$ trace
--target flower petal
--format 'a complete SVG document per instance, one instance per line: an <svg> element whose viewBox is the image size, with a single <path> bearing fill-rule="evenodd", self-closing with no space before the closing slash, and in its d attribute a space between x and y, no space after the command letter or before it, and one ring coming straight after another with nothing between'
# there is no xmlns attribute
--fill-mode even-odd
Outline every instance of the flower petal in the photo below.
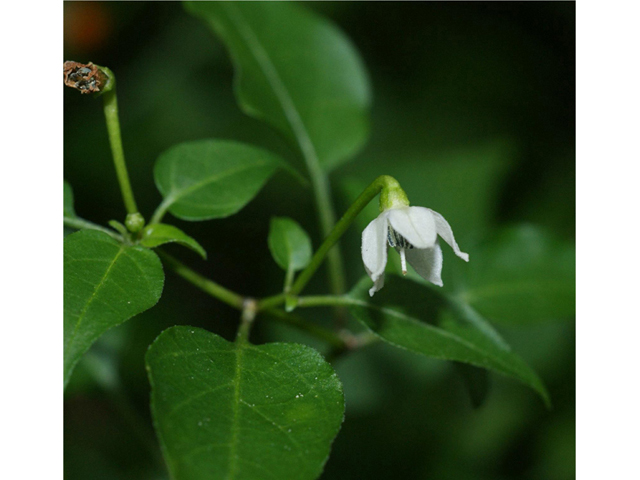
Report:
<svg viewBox="0 0 640 480"><path fill-rule="evenodd" d="M388 226L387 215L383 212L366 227L362 234L362 259L368 274L374 282L382 275L385 269L387 261L387 232Z"/></svg>
<svg viewBox="0 0 640 480"><path fill-rule="evenodd" d="M416 248L422 249L432 247L436 241L436 224L431 210L423 207L406 207L387 210L389 217L389 222L395 231L401 235Z"/></svg>
<svg viewBox="0 0 640 480"><path fill-rule="evenodd" d="M371 298L372 296L384 286L384 281L385 277L384 272L374 281L374 285L370 288L369 293ZM371 272L367 269L366 269L369 276L371 276Z"/></svg>
<svg viewBox="0 0 640 480"><path fill-rule="evenodd" d="M421 277L430 282L438 286L443 286L441 275L443 260L443 255L440 246L436 243L433 247L425 249L415 249L405 250L406 259Z"/></svg>
<svg viewBox="0 0 640 480"><path fill-rule="evenodd" d="M450 226L443 216L436 212L431 210L433 217L435 221L437 232L453 249L455 254L462 259L467 262L469 261L469 255L461 251L458 245L455 240L452 230Z"/></svg>

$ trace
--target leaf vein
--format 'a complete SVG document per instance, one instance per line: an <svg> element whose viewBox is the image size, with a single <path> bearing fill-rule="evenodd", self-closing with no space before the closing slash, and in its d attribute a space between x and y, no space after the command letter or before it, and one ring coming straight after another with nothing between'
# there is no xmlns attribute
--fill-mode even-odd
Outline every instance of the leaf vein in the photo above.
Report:
<svg viewBox="0 0 640 480"><path fill-rule="evenodd" d="M123 245L121 245L118 251L109 265L100 281L96 286L91 296L83 308L78 316L74 330L65 345L65 350L72 344L77 334L79 326L84 318L88 309L91 304L95 299L99 291L103 286L113 267L122 253L123 253L126 247Z"/></svg>

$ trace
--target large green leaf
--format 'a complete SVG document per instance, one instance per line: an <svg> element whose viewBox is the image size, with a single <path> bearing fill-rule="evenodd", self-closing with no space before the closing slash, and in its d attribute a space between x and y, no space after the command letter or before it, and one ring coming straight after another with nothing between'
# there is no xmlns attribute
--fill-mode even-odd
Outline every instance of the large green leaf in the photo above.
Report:
<svg viewBox="0 0 640 480"><path fill-rule="evenodd" d="M237 70L236 91L240 105L247 114L268 122L297 144L309 162L320 163L326 170L336 166L357 152L368 136L368 113L370 102L370 87L364 66L356 50L344 34L328 21L290 2L186 2L187 9L204 20L222 39L229 50Z"/></svg>
<svg viewBox="0 0 640 480"><path fill-rule="evenodd" d="M297 271L307 266L311 259L312 253L312 246L310 238L304 229L296 222L290 218L282 217L275 217L271 219L270 228L268 239L268 244L273 257L277 264L285 270L290 270Z"/></svg>
<svg viewBox="0 0 640 480"><path fill-rule="evenodd" d="M367 278L358 283L347 298L350 310L355 317L383 340L396 346L430 357L461 362L496 371L517 378L540 394L547 404L549 400L547 391L538 376L509 347L494 329L475 311L469 306L445 297L434 289L413 281L388 274L383 289L370 299L368 292L372 282Z"/></svg>
<svg viewBox="0 0 640 480"><path fill-rule="evenodd" d="M174 480L251 480L272 479L311 480L319 476L330 452L330 446L342 423L344 412L344 400L341 383L332 368L319 353L307 346L284 343L260 345L231 343L216 335L197 328L178 326L164 331L150 347L146 357L147 368L152 388L152 409L155 425L169 470Z"/></svg>
<svg viewBox="0 0 640 480"><path fill-rule="evenodd" d="M155 164L154 173L156 185L164 197L162 208L167 209L174 215L185 220L204 220L225 217L235 213L245 206L258 192L282 162L279 157L263 149L233 141L217 140L205 140L179 144L162 153Z"/></svg>
<svg viewBox="0 0 640 480"><path fill-rule="evenodd" d="M156 255L148 249L137 246L127 246L120 243L105 233L93 230L82 230L66 237L64 241L64 382L66 386L74 367L93 342L109 329L146 310L156 304L160 297L163 288L164 276L160 261Z"/></svg>
<svg viewBox="0 0 640 480"><path fill-rule="evenodd" d="M166 224L150 224L141 231L140 238L140 244L150 248L154 248L167 243L175 242L187 247L198 253L206 260L207 255L206 252L200 244L194 239L186 234L175 226Z"/></svg>
<svg viewBox="0 0 640 480"><path fill-rule="evenodd" d="M470 250L473 266L464 270L457 295L460 300L471 305L485 317L492 321L507 323L525 323L549 319L570 318L575 315L575 248L573 242L562 242L543 230L529 225L524 225L503 230Z"/></svg>

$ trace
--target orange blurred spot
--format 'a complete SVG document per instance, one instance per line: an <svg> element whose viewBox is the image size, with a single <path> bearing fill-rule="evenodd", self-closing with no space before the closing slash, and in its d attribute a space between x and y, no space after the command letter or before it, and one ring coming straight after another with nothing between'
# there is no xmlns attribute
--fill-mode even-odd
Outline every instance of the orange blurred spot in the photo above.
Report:
<svg viewBox="0 0 640 480"><path fill-rule="evenodd" d="M82 51L96 50L104 46L110 33L112 24L112 18L109 10L100 2L65 2L64 17L64 39L66 44L70 49Z"/></svg>

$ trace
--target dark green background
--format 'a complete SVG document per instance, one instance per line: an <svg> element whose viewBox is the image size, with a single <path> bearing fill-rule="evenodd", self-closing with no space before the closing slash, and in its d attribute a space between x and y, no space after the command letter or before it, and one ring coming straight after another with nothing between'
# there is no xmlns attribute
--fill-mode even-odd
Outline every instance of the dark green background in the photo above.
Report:
<svg viewBox="0 0 640 480"><path fill-rule="evenodd" d="M380 174L393 174L402 184L414 204L434 208L448 219L462 248L503 226L528 222L541 226L568 243L575 237L575 4L571 2L411 2L316 2L304 4L337 23L356 44L370 73L374 98L370 141L360 155L331 173L338 212L343 212L354 192ZM347 415L322 479L380 478L495 479L566 479L575 477L575 333L573 320L544 319L526 326L498 327L510 344L539 374L548 386L554 406L549 412L533 392L513 381L491 374L491 390L483 405L475 410L453 364L424 359L380 344L339 361L335 366L345 386ZM177 2L65 2L65 59L109 66L117 75L124 148L139 207L148 219L161 198L153 183L152 167L160 152L179 142L208 138L231 138L272 149L303 169L293 150L267 126L241 114L232 93L233 68L221 43ZM282 286L282 272L268 254L267 237L270 216L291 216L309 230L316 248L320 243L310 192L286 174L279 173L243 211L227 219L193 223L175 220L175 224L198 240L210 255L205 264L192 252L173 245L167 248L200 272L241 293L258 296L276 293ZM65 406L65 478L70 479L151 479L165 476L115 402L87 374L89 365L80 364L68 389ZM92 351L109 374L117 374L140 415L148 417L148 388L143 359L146 348L162 329L178 323L201 326L231 339L239 314L168 273L163 297L157 306L109 333ZM125 216L111 160L100 102L69 90L64 92L65 178L74 188L77 215L99 223ZM359 229L352 228L342 243L350 286L364 274L359 254ZM312 342L296 333L258 323L252 339L259 342L276 338ZM308 291L324 292L325 279L319 274ZM445 251L445 269L457 259Z"/></svg>

